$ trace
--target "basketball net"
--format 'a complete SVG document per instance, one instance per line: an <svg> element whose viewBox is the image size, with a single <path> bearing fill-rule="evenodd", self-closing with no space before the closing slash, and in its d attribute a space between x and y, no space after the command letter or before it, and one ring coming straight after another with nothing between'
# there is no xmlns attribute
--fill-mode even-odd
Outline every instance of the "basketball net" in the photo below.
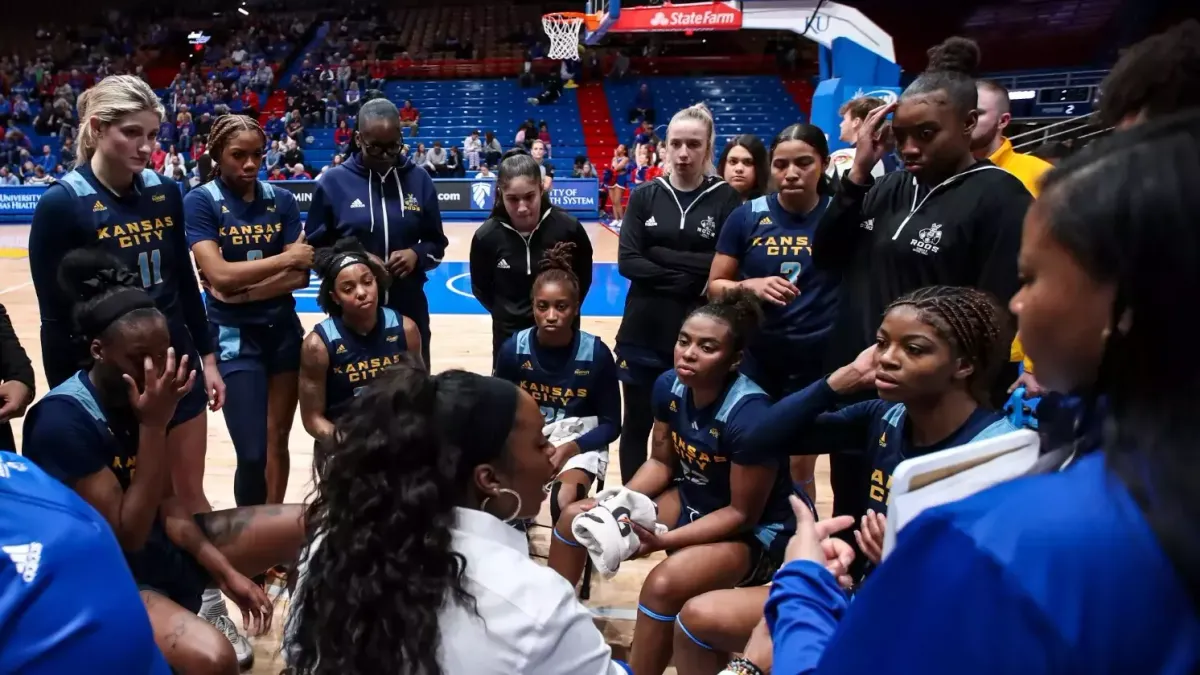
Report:
<svg viewBox="0 0 1200 675"><path fill-rule="evenodd" d="M542 21L543 27L550 40L550 46L548 58L563 60L579 60L579 35L587 15L580 13L552 13L544 15Z"/></svg>

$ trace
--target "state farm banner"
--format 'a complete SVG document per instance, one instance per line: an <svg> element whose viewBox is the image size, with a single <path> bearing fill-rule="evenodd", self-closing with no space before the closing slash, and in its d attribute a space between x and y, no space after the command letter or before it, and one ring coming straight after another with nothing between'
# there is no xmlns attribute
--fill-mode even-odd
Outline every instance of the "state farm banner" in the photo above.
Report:
<svg viewBox="0 0 1200 675"><path fill-rule="evenodd" d="M660 32L738 30L742 27L743 12L732 2L703 2L697 3L666 5L658 7L622 7L619 15L608 31L614 32Z"/></svg>

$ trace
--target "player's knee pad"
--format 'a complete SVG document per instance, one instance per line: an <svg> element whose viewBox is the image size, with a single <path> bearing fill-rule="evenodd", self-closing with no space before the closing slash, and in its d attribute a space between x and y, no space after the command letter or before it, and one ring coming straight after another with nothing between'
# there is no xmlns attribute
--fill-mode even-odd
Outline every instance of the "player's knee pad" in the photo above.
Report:
<svg viewBox="0 0 1200 675"><path fill-rule="evenodd" d="M550 496L550 505L552 520L556 525L562 514L562 508L560 504L560 495L564 484L560 481L556 481L552 484ZM575 490L574 497L568 493L567 497L570 504L581 500L586 496L587 492L586 487L580 484L572 483Z"/></svg>

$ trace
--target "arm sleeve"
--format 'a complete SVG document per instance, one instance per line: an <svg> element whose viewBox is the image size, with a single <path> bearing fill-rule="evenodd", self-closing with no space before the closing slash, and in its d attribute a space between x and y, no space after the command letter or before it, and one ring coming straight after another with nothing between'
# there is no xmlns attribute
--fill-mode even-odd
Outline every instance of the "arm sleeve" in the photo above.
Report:
<svg viewBox="0 0 1200 675"><path fill-rule="evenodd" d="M576 219L575 224L575 233L572 239L576 245L572 257L572 266L580 285L580 304L586 298L593 280L593 262L594 252L591 240L585 228Z"/></svg>
<svg viewBox="0 0 1200 675"><path fill-rule="evenodd" d="M993 195L988 208L981 209L981 217L976 230L972 268L980 271L976 286L993 294L1006 306L1019 287L1017 267L1023 223L1026 212L1032 203L1032 197L1014 177L1011 182L1014 189Z"/></svg>
<svg viewBox="0 0 1200 675"><path fill-rule="evenodd" d="M4 306L0 304L0 380L7 381L17 381L27 385L32 392L35 387L35 376L31 362L19 340Z"/></svg>
<svg viewBox="0 0 1200 675"><path fill-rule="evenodd" d="M975 675L1009 674L1044 675L1069 671L1072 665L1062 635L1002 564L976 546L968 535L932 513L920 517L906 528L897 548L848 607L832 576L817 564L804 561L791 562L777 573L764 611L774 643L774 674L783 675L806 673L837 673L841 675L898 675L912 672L916 663L923 674L946 675L969 672Z"/></svg>
<svg viewBox="0 0 1200 675"><path fill-rule="evenodd" d="M172 228L177 259L181 267L178 272L179 298L184 319L197 351L204 357L213 352L213 346L209 334L209 325L207 315L196 274L194 269L185 231L187 229L183 206L183 198L176 182L164 178L164 184L170 187L168 191L177 201L177 219L184 224L184 228Z"/></svg>
<svg viewBox="0 0 1200 675"><path fill-rule="evenodd" d="M325 181L320 181L315 185L305 224L306 241L315 248L331 247L338 240L338 232L335 214L325 192Z"/></svg>
<svg viewBox="0 0 1200 675"><path fill-rule="evenodd" d="M670 405L672 398L672 389L675 379L675 374L673 370L668 370L662 374L655 380L652 390L652 407L655 421L668 422L671 416Z"/></svg>
<svg viewBox="0 0 1200 675"><path fill-rule="evenodd" d="M84 412L65 397L55 396L44 399L31 409L24 426L22 442L24 454L50 475L69 486L73 485L76 481L106 468L111 458L105 455L106 442L100 435L95 425L83 418Z"/></svg>
<svg viewBox="0 0 1200 675"><path fill-rule="evenodd" d="M448 244L448 240L444 232L437 192L431 178L426 176L420 178L424 195L421 214L420 225L421 229L420 240L413 248L418 255L418 264L422 270L431 270L441 264Z"/></svg>
<svg viewBox="0 0 1200 675"><path fill-rule="evenodd" d="M197 189L188 193L183 199L185 231L189 248L199 242L208 241L219 242L219 224L214 216L211 206L211 200L205 191Z"/></svg>
<svg viewBox="0 0 1200 675"><path fill-rule="evenodd" d="M595 411L598 418L597 426L580 437L577 442L582 451L601 450L617 440L620 434L621 424L621 402L615 362L608 348L597 340L597 352L596 360L599 370L596 381L596 389L589 393L595 403Z"/></svg>
<svg viewBox="0 0 1200 675"><path fill-rule="evenodd" d="M873 181L867 185L861 186L850 181L848 175L836 180L835 193L815 229L812 244L812 258L816 266L831 270L842 270L848 266L866 231L860 224L870 216L880 184Z"/></svg>
<svg viewBox="0 0 1200 675"><path fill-rule="evenodd" d="M649 245L645 237L645 215L650 206L647 202L649 193L646 189L638 189L633 192L620 232L618 250L618 269L621 275L628 279L645 285L651 289L675 295L688 295L695 284L694 276L672 270L652 261L647 255Z"/></svg>
<svg viewBox="0 0 1200 675"><path fill-rule="evenodd" d="M469 256L469 269L472 293L479 302L490 314L493 310L494 300L494 262L490 245L481 234L489 226L485 224L478 229L473 236Z"/></svg>
<svg viewBox="0 0 1200 675"><path fill-rule="evenodd" d="M773 448L790 448L793 454L822 454L837 450L863 447L871 424L885 403L878 399L854 404L834 412L824 412L837 404L838 396L829 386L826 379L822 378L800 391L787 396L776 403L758 420L756 427L748 433L747 445L767 451Z"/></svg>

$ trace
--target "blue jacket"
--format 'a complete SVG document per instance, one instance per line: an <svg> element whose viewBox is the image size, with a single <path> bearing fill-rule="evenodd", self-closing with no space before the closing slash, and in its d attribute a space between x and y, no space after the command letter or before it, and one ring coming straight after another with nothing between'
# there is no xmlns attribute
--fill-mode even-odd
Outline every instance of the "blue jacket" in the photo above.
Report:
<svg viewBox="0 0 1200 675"><path fill-rule="evenodd" d="M315 247L331 246L340 238L352 236L360 240L369 252L385 260L391 252L410 249L417 253L419 270L402 279L392 281L393 295L420 290L426 279L425 271L432 269L442 261L448 242L443 230L437 194L429 174L402 157L391 170L383 174L366 169L356 153L342 165L329 169L317 183L309 210L305 230L308 242Z"/></svg>
<svg viewBox="0 0 1200 675"><path fill-rule="evenodd" d="M809 561L789 562L776 574L765 611L774 644L773 674L834 673L841 675L1006 675L1014 672L1023 675L1189 675L1200 665L1200 620L1180 577L1121 479L1107 471L1103 452L1082 456L1062 472L1016 480L922 514L899 533L898 546L849 604L829 572Z"/></svg>

